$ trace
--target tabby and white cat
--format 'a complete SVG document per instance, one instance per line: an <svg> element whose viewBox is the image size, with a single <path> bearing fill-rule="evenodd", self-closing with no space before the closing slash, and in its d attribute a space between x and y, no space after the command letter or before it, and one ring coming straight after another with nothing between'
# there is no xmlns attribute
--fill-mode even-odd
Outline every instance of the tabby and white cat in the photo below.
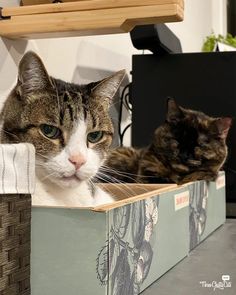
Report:
<svg viewBox="0 0 236 295"><path fill-rule="evenodd" d="M28 142L34 144L36 151L36 191L33 197L34 203L39 205L45 203L54 205L81 206L93 206L114 201L111 196L92 183L93 178L103 163L112 140L113 132L113 126L108 112L111 102L125 75L124 70L118 72L107 79L81 86L59 80L49 76L40 58L34 52L27 52L20 62L18 81L5 102L1 115L2 124L1 137L1 143L13 143Z"/></svg>

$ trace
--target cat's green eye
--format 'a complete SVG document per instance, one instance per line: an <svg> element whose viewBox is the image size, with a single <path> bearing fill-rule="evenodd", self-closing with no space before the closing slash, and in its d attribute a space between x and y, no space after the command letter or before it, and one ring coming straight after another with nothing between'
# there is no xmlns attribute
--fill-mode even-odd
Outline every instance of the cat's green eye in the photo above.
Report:
<svg viewBox="0 0 236 295"><path fill-rule="evenodd" d="M41 132L47 137L51 139L55 139L59 138L61 134L61 130L58 128L54 126L45 124L42 124L40 127Z"/></svg>
<svg viewBox="0 0 236 295"><path fill-rule="evenodd" d="M87 138L88 142L92 143L96 143L100 141L103 137L104 133L103 131L95 131L97 132L92 132L87 135Z"/></svg>

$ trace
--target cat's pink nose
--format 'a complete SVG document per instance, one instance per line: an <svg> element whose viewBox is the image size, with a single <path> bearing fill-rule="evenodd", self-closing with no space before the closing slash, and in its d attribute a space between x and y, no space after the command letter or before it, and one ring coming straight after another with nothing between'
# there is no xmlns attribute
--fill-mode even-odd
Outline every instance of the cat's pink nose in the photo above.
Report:
<svg viewBox="0 0 236 295"><path fill-rule="evenodd" d="M75 166L76 170L79 170L83 164L84 165L86 162L86 158L85 160L84 156L77 154L79 155L72 155L69 157L69 161Z"/></svg>

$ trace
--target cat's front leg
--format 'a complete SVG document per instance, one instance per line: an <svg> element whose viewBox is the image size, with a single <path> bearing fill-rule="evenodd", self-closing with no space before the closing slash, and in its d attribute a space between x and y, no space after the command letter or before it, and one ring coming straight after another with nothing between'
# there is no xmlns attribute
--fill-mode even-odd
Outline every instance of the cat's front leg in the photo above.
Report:
<svg viewBox="0 0 236 295"><path fill-rule="evenodd" d="M206 172L202 171L200 172L194 172L183 177L178 180L177 184L184 184L188 182L191 182L200 180L211 181L215 181L217 177L218 174L213 172Z"/></svg>

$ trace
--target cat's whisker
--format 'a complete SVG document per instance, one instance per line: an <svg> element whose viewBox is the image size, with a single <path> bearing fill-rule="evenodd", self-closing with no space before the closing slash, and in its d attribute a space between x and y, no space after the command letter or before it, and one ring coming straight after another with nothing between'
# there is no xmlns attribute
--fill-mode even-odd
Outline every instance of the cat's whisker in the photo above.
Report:
<svg viewBox="0 0 236 295"><path fill-rule="evenodd" d="M133 178L126 175L126 173L124 173L118 170L110 168L106 166L102 166L100 169L104 172L106 172L110 173L111 171L122 177L124 177L128 178L132 180L132 183L141 184L136 178ZM104 174L108 177L110 177L116 180L116 182L128 185L130 185L125 182L119 179L117 179L109 175ZM151 177L139 174L137 175L138 174L127 173L128 175L132 175L138 177L144 177L151 178ZM139 189L144 190L142 191L147 192L149 191L146 187L142 186L139 186ZM117 173L117 171L119 172L121 173ZM102 169L105 168L104 170ZM156 176L151 176L154 177Z"/></svg>
<svg viewBox="0 0 236 295"><path fill-rule="evenodd" d="M117 188L115 189L117 189L122 192L123 195L127 197L131 197L135 195L135 191L129 188L127 188L131 191L126 190L128 189L126 188L121 187L126 185L125 184L119 183L112 183L113 186ZM114 192L111 188L107 187L106 186L106 190L113 195L114 193ZM105 180L103 178L99 177L101 180Z"/></svg>
<svg viewBox="0 0 236 295"><path fill-rule="evenodd" d="M97 175L103 175L104 178L105 176L106 180L107 178L110 183L113 178L114 182L115 183L125 183L125 182L121 180L114 177L115 176L108 175L104 173L100 170Z"/></svg>
<svg viewBox="0 0 236 295"><path fill-rule="evenodd" d="M100 172L95 176L98 178L99 178L107 183L107 180L105 179L111 180L109 179L113 179L115 181L111 183L115 186L117 185L117 189L118 187L122 191L121 186L125 187L125 191L123 188L123 192L127 194L128 193L130 193L127 191L130 191L134 196L135 192L127 183L117 179L116 178L111 176L107 176L107 175L101 172Z"/></svg>
<svg viewBox="0 0 236 295"><path fill-rule="evenodd" d="M48 159L46 160L50 160L50 157L44 155L38 152L36 152L36 154L43 158Z"/></svg>
<svg viewBox="0 0 236 295"><path fill-rule="evenodd" d="M105 174L100 171L96 174L96 176L92 178L95 180L101 180L106 183L114 183L112 182L111 181L111 176L109 176ZM119 183L122 181L118 180L116 181Z"/></svg>
<svg viewBox="0 0 236 295"><path fill-rule="evenodd" d="M44 181L49 178L55 175L57 175L57 172L53 171L55 172L50 173L41 179L41 181Z"/></svg>
<svg viewBox="0 0 236 295"><path fill-rule="evenodd" d="M106 166L102 166L100 169L105 172L111 173L111 172L123 177L127 178L131 180L135 183L140 183L137 181L137 177L142 177L151 178L151 177L155 178L155 176L150 176L139 174L135 174L122 171L112 168ZM135 178L131 177L134 176Z"/></svg>
<svg viewBox="0 0 236 295"><path fill-rule="evenodd" d="M95 183L93 183L92 179L88 181L94 186L95 188L96 186L96 184L100 182L98 181L101 180L104 182L105 180L103 178L97 177L99 178L95 177L93 179L97 180L95 179L99 180ZM106 187L106 190L112 197L114 192L110 189L108 188L110 187Z"/></svg>
<svg viewBox="0 0 236 295"><path fill-rule="evenodd" d="M122 181L125 183L138 183L138 181L134 178L118 172L114 170L99 169L101 170L100 171L104 172L104 173L108 175L106 176L112 177L110 174L113 173L111 174L116 174L116 175L127 179L129 181L124 182L126 181ZM113 175L113 177L115 180L116 178ZM119 180L120 182L120 179Z"/></svg>
<svg viewBox="0 0 236 295"><path fill-rule="evenodd" d="M126 177L127 175L138 176L137 174L131 174L131 173L129 174L125 172L117 170L118 169L111 168L103 165L103 166L100 167L100 171L101 170L105 172L109 172L107 173L112 172L118 174L116 175L124 176ZM130 177L130 178L132 180L135 182L136 180L134 178ZM129 177L127 177L128 179Z"/></svg>
<svg viewBox="0 0 236 295"><path fill-rule="evenodd" d="M35 166L41 167L45 167L43 163L37 163L36 161Z"/></svg>
<svg viewBox="0 0 236 295"><path fill-rule="evenodd" d="M96 187L95 183L91 180L93 179L88 179L88 182L94 187Z"/></svg>

